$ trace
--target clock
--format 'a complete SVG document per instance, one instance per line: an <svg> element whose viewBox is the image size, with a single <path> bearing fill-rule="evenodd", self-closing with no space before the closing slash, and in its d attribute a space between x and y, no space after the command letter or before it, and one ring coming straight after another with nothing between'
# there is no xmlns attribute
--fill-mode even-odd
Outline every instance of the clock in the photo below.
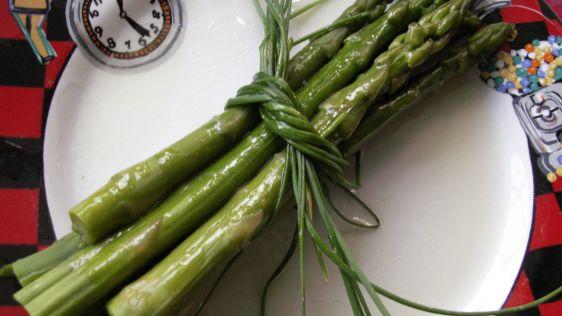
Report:
<svg viewBox="0 0 562 316"><path fill-rule="evenodd" d="M175 42L182 27L182 7L179 0L71 0L67 7L67 22L72 38L85 53L95 61L107 66L117 68L128 68L137 67L152 62L165 54Z"/></svg>

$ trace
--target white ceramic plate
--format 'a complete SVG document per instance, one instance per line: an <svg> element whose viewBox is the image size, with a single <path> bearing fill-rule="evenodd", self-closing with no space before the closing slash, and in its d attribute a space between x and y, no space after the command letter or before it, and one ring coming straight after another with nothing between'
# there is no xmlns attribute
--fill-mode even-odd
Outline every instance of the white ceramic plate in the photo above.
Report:
<svg viewBox="0 0 562 316"><path fill-rule="evenodd" d="M512 286L521 264L529 236L532 216L532 177L526 138L513 112L510 97L496 92L481 83L475 71L471 72L446 85L446 89L427 99L391 124L366 148L364 156L364 187L358 192L377 212L384 224L378 231L362 231L340 223L346 237L370 279L399 294L427 304L463 310L495 309L502 305ZM151 66L129 71L112 71L95 66L78 50L72 56L57 87L48 118L44 156L47 198L56 233L59 237L70 230L67 210L102 185L114 173L146 157L190 132L222 109L227 98L233 96L238 87L249 82L258 68L257 46L262 35L261 26L251 1L191 0L184 3L187 26L176 46L166 58ZM266 279L284 254L293 228L293 212L285 214L243 254L227 274L205 309L203 315L258 315L259 297ZM307 256L308 315L351 315L338 271L331 265L329 283L324 282L309 246ZM299 309L298 268L294 259L270 290L268 315L296 315ZM330 2L318 8L314 14L298 18L292 26L294 35L298 37L333 20L352 0ZM417 315L418 313L389 302L392 313L399 315ZM339 205L353 207L342 197L338 197Z"/></svg>

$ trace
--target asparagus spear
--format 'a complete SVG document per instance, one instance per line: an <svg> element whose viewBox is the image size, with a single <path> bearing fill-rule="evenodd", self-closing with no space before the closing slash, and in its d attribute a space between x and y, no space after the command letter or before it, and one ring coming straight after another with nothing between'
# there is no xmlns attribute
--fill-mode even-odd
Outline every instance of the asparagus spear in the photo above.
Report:
<svg viewBox="0 0 562 316"><path fill-rule="evenodd" d="M332 51L334 47L339 47L345 38L341 36L343 27L339 27L327 33L317 40L302 49L307 53L299 54L289 61L293 68L289 72L289 76L297 77L301 80L305 79L312 73L310 69L316 70L329 60L323 52ZM113 219L121 215L112 213L111 204L117 201L104 200L97 207L81 209L78 205L74 209L76 230L84 232L85 239L94 240L114 229L114 225L107 224L114 223ZM246 124L241 124L253 114L247 109L229 109L206 124L208 128L213 128L229 122L230 125L237 125L240 130L247 130ZM369 13L368 19L373 19L384 12L384 4L379 4L380 0L358 0L348 8L346 17L355 16L364 13ZM33 287L35 291L29 291L28 296L35 297L45 286L49 286L57 280L79 266L76 262L84 262L84 260L79 260L70 265L67 261L64 267L60 267L49 276L44 278L45 281L39 281L44 287ZM33 255L28 258L21 259L22 263L27 263L13 269L23 271L18 273L20 281L26 273L23 268L32 262L41 260L46 253L42 251L41 255ZM115 190L111 184L107 184L104 189L100 190L81 203L82 206L87 204L100 195L104 196L104 191ZM121 219L122 222L130 221L148 208L138 204L137 212L134 217L127 213L128 220ZM153 187L156 191L159 184L145 177L143 188ZM124 171L114 177L111 182L115 182L117 178L125 178L131 175L128 171ZM13 276L12 265L5 265L2 271ZM177 143L189 142L196 136L192 134ZM147 165L152 160L150 159L142 163L136 164L139 168ZM35 273L33 278L27 280L21 285L25 285L41 274ZM143 193L138 190L124 194L131 197L134 192ZM49 248L49 252L59 247L54 247L57 243ZM240 116L231 120L231 116L236 114ZM166 186L160 188L160 192L165 192ZM301 83L293 83L293 86L299 86ZM104 223L100 231L97 227ZM127 170L135 170L134 166ZM88 249L98 249L93 246ZM355 24L361 23L358 19ZM177 159L174 163L180 163ZM351 24L351 28L356 27Z"/></svg>
<svg viewBox="0 0 562 316"><path fill-rule="evenodd" d="M350 107L350 111L342 114L341 121L336 120L337 124L332 124L329 134L337 129L337 137L346 138L355 128L371 102L379 98L381 94L370 93L365 87L369 87L367 80L361 77L370 78L383 71L387 71L385 85L383 92L392 87L396 79L407 75L414 69L422 65L433 52L438 52L446 46L465 16L466 4L453 1L443 5L430 14L425 15L418 23L412 23L407 32L400 36L390 45L388 50L379 56L372 67L358 78L354 83L337 92L337 94L351 96L346 98L338 98L335 94L320 106L320 112L328 113L333 112L335 107L340 107L346 103L358 103L358 106ZM336 100L333 104L329 100ZM344 103L339 103L341 99ZM350 116L353 120L348 119ZM462 6L458 8L454 6Z"/></svg>
<svg viewBox="0 0 562 316"><path fill-rule="evenodd" d="M113 176L109 182L70 210L70 214L73 225L73 230L80 234L83 242L90 245L120 228L131 223L142 215L167 192L189 176L199 171L212 160L218 157L232 146L254 126L259 118L256 112L249 109L228 109L182 139L151 157ZM291 81L292 88L297 88L333 56L349 33L369 21L378 17L383 13L385 5L383 0L358 0L341 15L345 18L365 13L369 15L349 25L337 28L327 33L308 45L290 61L289 78L297 78Z"/></svg>
<svg viewBox="0 0 562 316"><path fill-rule="evenodd" d="M334 92L344 87L359 73L368 68L375 56L388 45L391 40L405 30L405 26L421 17L421 8L426 8L432 3L436 6L447 0L437 0L430 2L426 0L412 0L410 1L400 1L391 6L382 17L347 38L344 46L329 63L323 67L308 80L306 85L297 92L298 100L304 104L318 105Z"/></svg>
<svg viewBox="0 0 562 316"><path fill-rule="evenodd" d="M27 285L68 258L79 250L79 235L75 233L70 233L54 243L48 248L34 254L11 263L12 270L14 275L22 286Z"/></svg>
<svg viewBox="0 0 562 316"><path fill-rule="evenodd" d="M135 224L80 267L76 268L65 277L49 287L34 299L24 304L27 310L33 315L62 315L79 313L108 293L139 268L174 245L222 205L240 185L247 181L282 145L281 141L262 124L228 153L194 178L179 188L154 210ZM365 39L364 45L381 47L390 40L389 29L403 30L411 20L420 16L423 9L431 5L432 0L415 0L401 2L394 6L382 17L384 27L368 30L380 35L364 35ZM354 74L349 71L343 73L327 73L326 78L341 84L346 76L348 81L353 79ZM342 64L341 58L351 61L356 55L349 51L343 55L338 54L328 65L335 63ZM316 103L302 102L307 115L314 111ZM16 299L31 296L25 288L15 295ZM337 90L339 84L335 84L331 87L322 86L324 93ZM357 41L353 41L353 46L363 46ZM328 115L324 118L329 121L332 117Z"/></svg>
<svg viewBox="0 0 562 316"><path fill-rule="evenodd" d="M40 276L15 294L14 296L19 303L25 304L31 301L41 293L76 269L80 267L101 251L105 247L123 234L123 232L121 231L97 244L88 246L80 250L47 272Z"/></svg>
<svg viewBox="0 0 562 316"><path fill-rule="evenodd" d="M349 24L334 29L328 33L312 40L308 45L301 50L289 61L288 68L289 73L288 82L293 89L298 88L337 53L347 36L356 31L367 23L375 20L382 15L386 6L385 3L378 0L356 0L355 3L347 8L334 23L340 22L347 19L364 14L365 16Z"/></svg>
<svg viewBox="0 0 562 316"><path fill-rule="evenodd" d="M73 230L81 235L83 243L91 244L106 236L110 233L134 221L146 212L159 199L168 191L187 177L198 171L233 145L257 122L258 116L255 112L244 109L234 109L223 112L190 134L146 160L139 163L112 176L109 182L70 210Z"/></svg>
<svg viewBox="0 0 562 316"><path fill-rule="evenodd" d="M108 303L108 309L111 315L167 315L195 285L205 272L234 255L245 247L246 243L230 241L249 240L261 231L266 220L273 215L282 179L284 168L279 168L279 161L286 155L283 153L270 162L256 178L243 188L241 193L227 203L220 211L146 274L126 287ZM423 17L423 21L432 21L423 25L425 31L420 32L418 24L411 25L408 32L407 43L391 49L378 57L370 70L360 76L350 85L331 96L320 106L320 110L312 120L315 130L325 137L334 131L341 119L355 107L364 107L367 101L377 98L391 81L392 77L415 67L442 48L440 40L449 37L450 32L459 25L469 4L469 0L454 0L443 5L433 12ZM268 182L258 190L258 183L267 175ZM269 175L274 171L276 176Z"/></svg>
<svg viewBox="0 0 562 316"><path fill-rule="evenodd" d="M402 89L397 94L393 95L385 102L377 104L361 122L351 137L343 142L340 146L344 154L349 155L356 152L392 118L408 107L418 102L424 97L435 92L446 82L456 75L465 71L472 66L479 60L495 51L513 31L513 25L509 24L497 23L488 26L482 29L469 38L467 44L466 39L459 39L448 51L445 59L440 61L439 65Z"/></svg>
<svg viewBox="0 0 562 316"><path fill-rule="evenodd" d="M136 282L126 288L114 299L110 301L108 308L110 315L172 315L175 308L181 307L176 303L212 268L229 259L232 254L245 247L262 228L271 214L267 211L274 208L280 188L281 178L285 164L285 154L276 154L261 172L245 186L235 194L223 208L188 238L186 243L187 247L182 247L182 251L175 251L166 257L160 266L165 267L166 272L162 273L162 269L153 269L142 277L142 281ZM162 278L163 274L170 275L179 273L181 277ZM145 292L153 287L158 291ZM190 273L182 273L185 267ZM216 234L219 230L224 233Z"/></svg>
<svg viewBox="0 0 562 316"><path fill-rule="evenodd" d="M393 93L404 85L412 77L427 70L432 68L447 55L443 52L439 52L435 57L424 62L421 66L413 68L399 75L393 77L389 86L385 91L385 94ZM364 108L357 107L354 111L350 112L338 127L338 129L332 134L330 138L334 143L349 138L364 115ZM472 11L468 11L465 15L462 21L462 25L454 32L462 35L471 34L476 30L479 24L478 18ZM405 33L395 38L395 39L389 46L390 49L395 49L404 44L406 33ZM423 27L429 22L420 20L419 24ZM445 45L449 41L446 39L441 42L441 45Z"/></svg>
<svg viewBox="0 0 562 316"><path fill-rule="evenodd" d="M213 211L219 208L230 196L235 189L253 175L282 145L281 141L271 133L262 124L247 137L236 147L196 177L178 189L165 201L152 212L132 226L130 230L103 249L90 260L56 283L25 305L29 312L34 315L75 313L83 310L117 286L127 277L154 257L171 247L205 219ZM428 0L411 2L405 2L388 10L390 14L383 16L383 20L388 20L388 16L395 18L397 9L410 18L420 15L423 9L432 3ZM397 19L396 25L385 21L385 35L389 28L404 29L410 21L406 19ZM15 297L19 300L22 296L30 296L24 287ZM308 112L313 112L314 104L304 104ZM376 36L377 42L391 40L386 37ZM345 75L352 78L348 71ZM351 58L345 54L342 58Z"/></svg>
<svg viewBox="0 0 562 316"><path fill-rule="evenodd" d="M14 276L11 264L5 264L0 267L0 277L12 277Z"/></svg>

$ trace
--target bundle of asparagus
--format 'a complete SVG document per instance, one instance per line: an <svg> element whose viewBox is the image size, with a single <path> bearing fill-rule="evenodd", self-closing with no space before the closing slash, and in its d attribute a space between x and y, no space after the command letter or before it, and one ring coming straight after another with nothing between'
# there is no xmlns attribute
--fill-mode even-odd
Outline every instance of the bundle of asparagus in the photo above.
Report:
<svg viewBox="0 0 562 316"><path fill-rule="evenodd" d="M485 26L474 34L475 16L469 9L470 0L400 0L385 10L385 0L357 0L332 24L304 38L310 42L289 61L288 56L292 44L287 34L291 17L291 0L267 0L265 8L255 1L266 30L260 53L260 73L252 84L241 89L238 96L230 101L226 110L186 137L152 157L112 177L109 183L72 209L70 213L75 232L45 251L3 268L3 274L14 273L24 287L14 296L31 315L77 315L108 300L107 309L111 315L168 315L177 312L204 275L245 248L276 215L283 201L291 196L287 188L290 182L298 207L298 242L302 265L303 237L306 231L312 238L322 266L322 254L338 265L355 315L370 315L360 287L364 288L383 314L389 314L377 295L381 294L412 307L435 313L466 315L473 314L435 309L408 301L381 288L367 280L330 217L331 208L322 189L320 173L340 173L345 162L335 144L339 143L343 154L352 154L391 117L441 86L445 81L499 48L513 32L513 25L501 23ZM318 235L308 213L317 208L329 237L327 245ZM549 299L562 291L562 287L537 302L513 309L484 313L503 314L530 307ZM260 105L259 111L243 105ZM134 280L144 269L150 270ZM304 284L300 283L304 303Z"/></svg>
<svg viewBox="0 0 562 316"><path fill-rule="evenodd" d="M153 204L182 181L199 171L207 164L221 155L238 142L257 122L258 117L255 112L248 109L234 108L226 110L187 136L151 157L113 176L107 184L70 210L73 229L81 235L83 241L90 245L127 224L131 223L148 211ZM377 19L384 11L386 4L385 0L359 0L345 10L335 23L347 20L347 24L338 27L311 42L289 62L289 78L292 89L296 89L326 63L340 47L346 37L367 23ZM311 88L307 92L316 94L316 88ZM323 94L329 94L335 88L329 88ZM317 84L322 82L322 75L316 79Z"/></svg>

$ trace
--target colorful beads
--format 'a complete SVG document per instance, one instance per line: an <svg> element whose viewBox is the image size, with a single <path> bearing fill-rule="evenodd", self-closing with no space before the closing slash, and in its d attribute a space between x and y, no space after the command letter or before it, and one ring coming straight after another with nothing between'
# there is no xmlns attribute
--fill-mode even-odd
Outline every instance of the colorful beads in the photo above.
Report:
<svg viewBox="0 0 562 316"><path fill-rule="evenodd" d="M524 78L528 76L528 71L527 73L526 69L522 68L518 68L516 71L516 75L521 78Z"/></svg>
<svg viewBox="0 0 562 316"><path fill-rule="evenodd" d="M534 84L538 83L538 79L537 76L531 75L533 76L528 77L530 78L530 82L532 83L536 83Z"/></svg>
<svg viewBox="0 0 562 316"><path fill-rule="evenodd" d="M507 62L511 59L511 56L505 52L500 50L497 54L496 57L497 60Z"/></svg>
<svg viewBox="0 0 562 316"><path fill-rule="evenodd" d="M501 77L506 78L508 78L509 74L509 70L504 68L505 69L501 69L499 72Z"/></svg>
<svg viewBox="0 0 562 316"><path fill-rule="evenodd" d="M498 86L496 86L496 90L500 92L507 92L508 89L506 85L502 84Z"/></svg>
<svg viewBox="0 0 562 316"><path fill-rule="evenodd" d="M562 68L557 67L555 71L554 72L554 76L555 80L559 80L562 79Z"/></svg>
<svg viewBox="0 0 562 316"><path fill-rule="evenodd" d="M536 84L531 84L530 88L532 92L534 92L538 90L539 88L540 87Z"/></svg>
<svg viewBox="0 0 562 316"><path fill-rule="evenodd" d="M523 49L516 50L512 50L508 52L501 50L497 52L495 56L490 57L478 65L482 78L487 85L501 92L505 92L516 95L530 93L538 90L542 87L554 83L555 81L562 80L562 37L551 35L545 40L535 39L525 45Z"/></svg>
<svg viewBox="0 0 562 316"><path fill-rule="evenodd" d="M539 69L537 72L537 77L541 78L545 78L546 75L545 72Z"/></svg>

